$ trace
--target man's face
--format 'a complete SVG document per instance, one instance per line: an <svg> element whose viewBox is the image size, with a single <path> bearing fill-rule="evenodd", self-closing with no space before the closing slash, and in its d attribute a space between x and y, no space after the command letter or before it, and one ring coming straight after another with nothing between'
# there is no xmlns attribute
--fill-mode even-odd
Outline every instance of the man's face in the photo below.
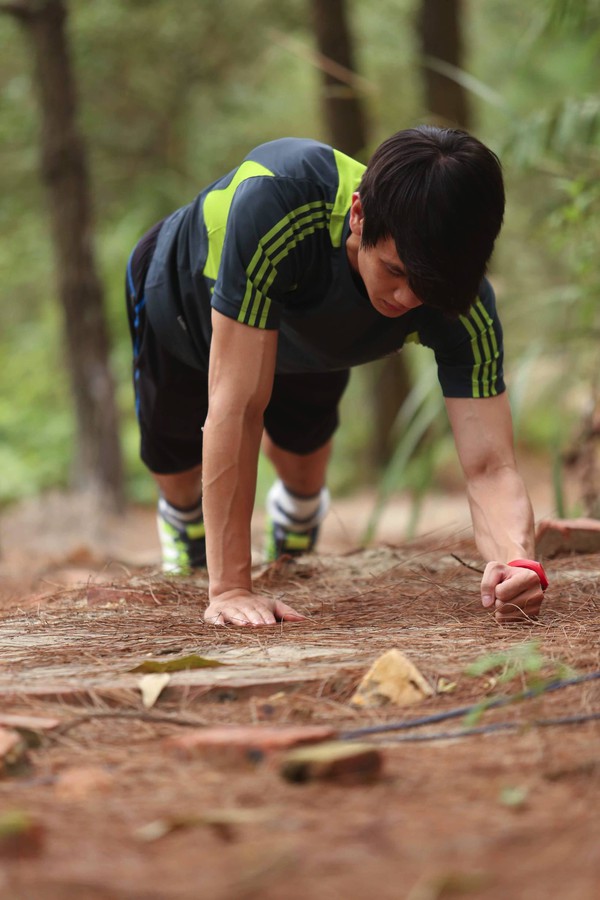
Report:
<svg viewBox="0 0 600 900"><path fill-rule="evenodd" d="M396 318L423 304L410 289L404 267L398 256L393 239L389 238L380 241L373 247L363 247L362 242L362 226L363 216L359 196L354 194L350 217L350 225L351 233L348 239L347 250L350 263L360 276L365 286L371 303L377 312L387 317Z"/></svg>

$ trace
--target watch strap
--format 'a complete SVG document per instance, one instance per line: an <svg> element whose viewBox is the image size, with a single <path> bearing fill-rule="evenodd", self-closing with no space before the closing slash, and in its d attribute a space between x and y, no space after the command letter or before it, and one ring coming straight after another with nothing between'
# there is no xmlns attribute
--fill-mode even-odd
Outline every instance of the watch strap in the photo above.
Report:
<svg viewBox="0 0 600 900"><path fill-rule="evenodd" d="M508 565L512 567L526 568L532 570L538 575L541 584L542 592L546 590L549 584L548 578L542 565L537 561L529 559L516 559L508 562Z"/></svg>

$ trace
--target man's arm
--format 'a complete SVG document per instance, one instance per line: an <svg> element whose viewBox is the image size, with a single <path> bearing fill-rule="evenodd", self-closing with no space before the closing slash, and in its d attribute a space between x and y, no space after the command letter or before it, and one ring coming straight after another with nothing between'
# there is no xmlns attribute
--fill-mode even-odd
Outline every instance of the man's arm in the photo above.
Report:
<svg viewBox="0 0 600 900"><path fill-rule="evenodd" d="M535 551L533 511L525 486L516 466L511 415L507 393L483 399L459 398L446 398L446 405L460 461L465 474L476 543L487 564L481 584L482 604L487 607L495 606L495 617L499 623L517 621L537 616L543 599L543 593L538 574L527 568L508 566L509 562L519 559L532 559Z"/></svg>
<svg viewBox="0 0 600 900"><path fill-rule="evenodd" d="M304 618L290 607L267 596L253 593L251 581L251 520L255 496L258 458L263 426L263 416L272 391L277 347L277 331L249 327L214 311L212 315L213 333L211 344L209 374L209 409L203 432L203 510L206 527L207 559L209 578L209 605L205 613L205 620L217 624L259 625L272 624L278 619L296 620Z"/></svg>

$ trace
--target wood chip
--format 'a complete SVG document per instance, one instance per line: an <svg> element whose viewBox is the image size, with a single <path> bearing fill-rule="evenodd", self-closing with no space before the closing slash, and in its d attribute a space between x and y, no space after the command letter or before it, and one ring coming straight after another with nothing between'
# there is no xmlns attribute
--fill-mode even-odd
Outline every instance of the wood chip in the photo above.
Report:
<svg viewBox="0 0 600 900"><path fill-rule="evenodd" d="M302 783L313 780L325 779L347 784L370 782L378 778L382 770L383 758L381 751L371 745L337 741L323 743L312 747L301 748L290 752L285 756L280 769L281 774L286 780L297 783Z"/></svg>

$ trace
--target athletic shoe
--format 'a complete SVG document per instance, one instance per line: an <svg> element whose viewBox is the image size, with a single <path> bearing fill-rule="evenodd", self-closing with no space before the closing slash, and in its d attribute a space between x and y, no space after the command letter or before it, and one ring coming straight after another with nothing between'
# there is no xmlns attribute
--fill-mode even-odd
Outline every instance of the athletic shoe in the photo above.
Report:
<svg viewBox="0 0 600 900"><path fill-rule="evenodd" d="M194 570L206 567L205 523L200 521L176 525L164 517L159 507L157 518L157 523L163 559L162 569L165 573L184 576L192 574Z"/></svg>
<svg viewBox="0 0 600 900"><path fill-rule="evenodd" d="M283 556L298 557L311 552L315 549L319 532L319 524L304 532L292 531L268 517L267 524L265 553L267 562L272 562Z"/></svg>

